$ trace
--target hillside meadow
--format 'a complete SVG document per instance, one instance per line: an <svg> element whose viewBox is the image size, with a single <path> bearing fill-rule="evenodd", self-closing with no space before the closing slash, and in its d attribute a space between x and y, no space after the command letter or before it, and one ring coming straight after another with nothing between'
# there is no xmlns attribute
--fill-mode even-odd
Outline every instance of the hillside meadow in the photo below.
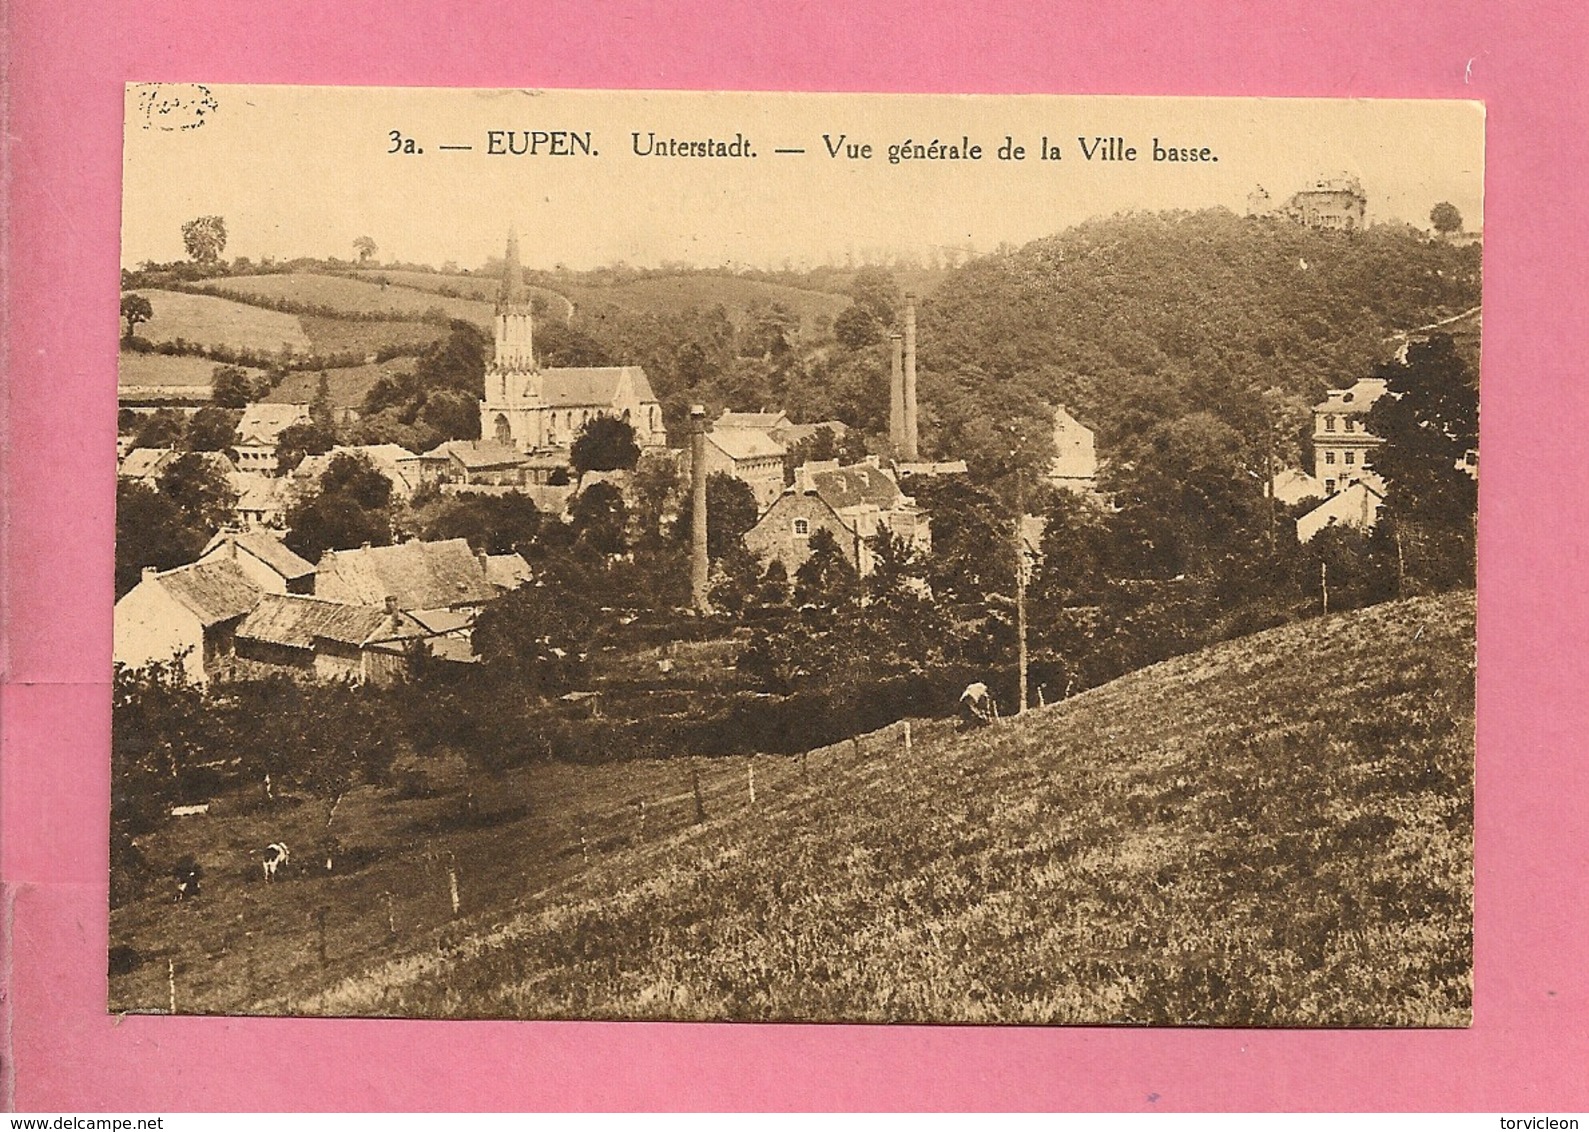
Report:
<svg viewBox="0 0 1589 1132"><path fill-rule="evenodd" d="M121 387L178 386L191 386L208 389L218 363L207 358L181 355L169 355L123 350L118 355L118 382ZM254 379L262 371L239 366Z"/></svg>
<svg viewBox="0 0 1589 1132"><path fill-rule="evenodd" d="M153 318L139 326L138 335L155 343L183 340L204 347L224 347L270 353L314 353L314 345L297 315L269 310L216 296L150 289L136 292L148 299L153 310Z"/></svg>
<svg viewBox="0 0 1589 1132"><path fill-rule="evenodd" d="M411 287L393 285L375 280L306 272L291 272L250 276L228 276L209 281L205 287L225 296L247 302L278 302L298 304L357 317L383 315L398 319L419 318L436 314L489 326L492 315L492 303L417 291Z"/></svg>
<svg viewBox="0 0 1589 1132"><path fill-rule="evenodd" d="M1173 659L993 728L961 734L949 722L916 723L908 752L901 724L806 756L638 761L586 768L544 763L491 781L459 773L425 791L364 788L335 815L346 863L328 876L315 866L267 889L250 854L277 836L313 845L327 806L308 798L276 813L236 800L154 832L144 850L157 859L196 849L217 862L203 900L178 907L156 893L112 913L112 944L125 949L110 988L113 1010L163 1010L172 975L182 1011L395 1016L1332 1026L1463 1026L1470 1020L1474 597L1460 592L1306 621Z"/></svg>

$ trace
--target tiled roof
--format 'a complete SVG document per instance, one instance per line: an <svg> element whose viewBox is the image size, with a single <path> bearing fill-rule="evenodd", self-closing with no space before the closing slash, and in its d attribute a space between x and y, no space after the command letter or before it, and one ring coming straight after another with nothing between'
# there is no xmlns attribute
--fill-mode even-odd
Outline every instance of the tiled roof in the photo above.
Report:
<svg viewBox="0 0 1589 1132"><path fill-rule="evenodd" d="M1386 382L1380 378L1360 379L1350 387L1343 390L1332 390L1327 393L1326 400L1315 405L1314 411L1367 411L1386 391Z"/></svg>
<svg viewBox="0 0 1589 1132"><path fill-rule="evenodd" d="M428 458L439 457L456 458L468 469L516 466L525 464L525 457L513 445L494 440L453 440L445 442L424 455Z"/></svg>
<svg viewBox="0 0 1589 1132"><path fill-rule="evenodd" d="M583 407L615 408L618 393L624 376L629 377L635 401L651 402L657 399L643 368L638 366L615 367L554 367L541 370L543 404L552 408Z"/></svg>
<svg viewBox="0 0 1589 1132"><path fill-rule="evenodd" d="M786 423L769 431L774 439L786 445L792 446L812 438L822 429L827 428L836 439L844 437L849 428L843 421L831 420L805 424Z"/></svg>
<svg viewBox="0 0 1589 1132"><path fill-rule="evenodd" d="M893 510L902 500L902 493L893 479L881 468L865 464L814 472L811 478L817 495L836 511L860 504L868 504L883 510Z"/></svg>
<svg viewBox="0 0 1589 1132"><path fill-rule="evenodd" d="M383 608L343 604L309 596L266 594L238 626L235 634L241 638L309 650L319 638L358 646L375 637L384 638L400 634L379 632L392 619Z"/></svg>
<svg viewBox="0 0 1589 1132"><path fill-rule="evenodd" d="M285 506L284 490L288 481L282 478L269 476L253 472L235 472L229 477L233 488L238 494L236 510L240 512L281 510Z"/></svg>
<svg viewBox="0 0 1589 1132"><path fill-rule="evenodd" d="M730 429L707 433L706 440L735 461L756 458L781 458L787 450L764 432L747 429Z"/></svg>
<svg viewBox="0 0 1589 1132"><path fill-rule="evenodd" d="M257 402L246 406L238 426L239 443L271 445L278 441L280 432L294 423L306 422L310 419L307 405L299 403L271 403Z"/></svg>
<svg viewBox="0 0 1589 1132"><path fill-rule="evenodd" d="M395 598L400 609L429 609L485 602L498 595L464 538L435 542L411 542L390 546L328 552L320 560L315 584L316 596L353 604L383 606L388 596Z"/></svg>
<svg viewBox="0 0 1589 1132"><path fill-rule="evenodd" d="M204 556L211 556L211 552L229 542L235 542L239 548L247 551L273 569L285 579L293 580L315 573L315 566L295 553L279 539L267 533L259 531L245 532L223 532L213 537L203 551Z"/></svg>
<svg viewBox="0 0 1589 1132"><path fill-rule="evenodd" d="M509 590L514 589L531 579L531 572L528 564L517 552L498 555L489 555L486 560L486 577L492 585Z"/></svg>
<svg viewBox="0 0 1589 1132"><path fill-rule="evenodd" d="M155 476L176 456L175 451L169 448L135 448L128 452L118 470L118 475L124 478L143 479Z"/></svg>
<svg viewBox="0 0 1589 1132"><path fill-rule="evenodd" d="M749 429L769 432L774 429L788 427L792 424L785 412L737 412L725 410L713 424L714 430Z"/></svg>
<svg viewBox="0 0 1589 1132"><path fill-rule="evenodd" d="M206 626L217 624L243 615L253 608L263 592L229 559L188 565L157 575L156 579L169 594L189 610Z"/></svg>

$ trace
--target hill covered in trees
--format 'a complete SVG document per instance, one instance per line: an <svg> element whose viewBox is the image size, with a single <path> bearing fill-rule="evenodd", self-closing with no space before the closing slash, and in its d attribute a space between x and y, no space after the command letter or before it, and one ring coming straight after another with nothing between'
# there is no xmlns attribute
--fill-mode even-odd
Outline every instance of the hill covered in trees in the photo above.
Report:
<svg viewBox="0 0 1589 1132"><path fill-rule="evenodd" d="M1276 423L1293 432L1305 424L1305 408L1326 390L1365 376L1392 353L1391 336L1479 305L1481 247L1452 245L1409 227L1380 227L1354 233L1321 232L1280 220L1243 218L1218 208L1194 213L1123 214L1086 223L1012 251L975 260L956 271L924 302L921 312L924 419L928 444L945 453L963 440L968 420L993 413L1031 411L1035 402L1063 403L1097 430L1104 455L1118 455L1149 426L1205 410L1254 442Z"/></svg>

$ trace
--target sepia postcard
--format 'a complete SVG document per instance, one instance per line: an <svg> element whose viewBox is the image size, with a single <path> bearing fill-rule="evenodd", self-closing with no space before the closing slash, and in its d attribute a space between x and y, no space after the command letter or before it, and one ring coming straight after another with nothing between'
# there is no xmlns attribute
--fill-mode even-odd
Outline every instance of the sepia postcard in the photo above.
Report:
<svg viewBox="0 0 1589 1132"><path fill-rule="evenodd" d="M1293 1027L1465 1027L1472 1021L1475 602L1484 158L1484 107L1459 101L462 90L157 84L126 87L120 291L108 1009L134 1014Z"/></svg>

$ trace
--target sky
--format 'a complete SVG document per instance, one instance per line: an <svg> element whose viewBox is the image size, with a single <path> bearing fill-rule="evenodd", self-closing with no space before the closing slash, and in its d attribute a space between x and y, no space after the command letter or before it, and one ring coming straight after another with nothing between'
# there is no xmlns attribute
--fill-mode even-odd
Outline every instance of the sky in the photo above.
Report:
<svg viewBox="0 0 1589 1132"><path fill-rule="evenodd" d="M1367 194L1369 223L1404 221L1426 227L1434 203L1453 202L1470 230L1482 229L1483 109L1479 103L1453 101L528 91L137 84L128 87L124 159L122 265L185 258L180 225L197 215L222 215L228 229L227 257L354 257L353 240L366 235L378 244L377 259L475 268L502 252L506 231L516 227L526 268L745 264L760 267L838 263L882 250L928 256L934 246L986 250L1047 236L1088 218L1123 211L1227 207L1242 213L1249 193L1260 184L1278 201L1318 176L1356 175ZM755 158L637 155L635 134L644 150L657 139L744 141ZM962 141L983 147L981 159L888 160L889 146ZM1137 149L1136 161L1085 159L1077 140L1102 137ZM1207 149L1217 161L1174 163L1151 159L1154 140L1164 147ZM490 131L505 131L496 144L525 148L532 130L548 135L537 155L492 155ZM592 154L549 155L555 130L588 139ZM1025 149L1025 160L998 158L1005 141ZM1043 137L1058 148L1058 160L1039 159ZM870 158L848 158L849 146L871 145Z"/></svg>

